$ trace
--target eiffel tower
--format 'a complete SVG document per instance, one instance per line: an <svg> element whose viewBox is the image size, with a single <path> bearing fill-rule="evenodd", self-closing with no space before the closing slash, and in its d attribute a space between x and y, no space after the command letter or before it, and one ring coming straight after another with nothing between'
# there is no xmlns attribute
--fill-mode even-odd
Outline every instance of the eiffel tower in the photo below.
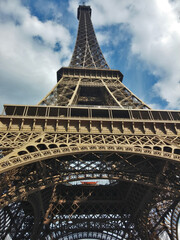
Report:
<svg viewBox="0 0 180 240"><path fill-rule="evenodd" d="M35 239L59 239L63 240L92 239L116 240L120 239L137 240L160 239L164 233L170 240L178 240L178 226L180 215L180 178L179 174L180 162L180 111L153 110L136 96L122 83L123 75L120 71L110 69L101 51L96 38L91 20L91 6L79 5L77 17L79 25L76 43L69 67L62 67L57 73L57 84L38 105L4 105L4 112L0 117L0 176L1 180L0 189L0 239Z"/></svg>

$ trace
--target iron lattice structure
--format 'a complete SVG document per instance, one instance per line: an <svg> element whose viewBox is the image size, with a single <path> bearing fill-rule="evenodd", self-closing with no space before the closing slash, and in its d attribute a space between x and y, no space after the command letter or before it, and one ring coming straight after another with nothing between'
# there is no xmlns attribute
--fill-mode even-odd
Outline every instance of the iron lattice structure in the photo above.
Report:
<svg viewBox="0 0 180 240"><path fill-rule="evenodd" d="M159 111L151 109L122 84L123 74L119 71L110 69L104 58L97 41L91 21L91 7L82 5L78 9L79 28L75 48L69 67L60 69L57 73L57 84L53 89L39 104L34 106L12 105L4 105L4 114L0 116L0 171L1 175L0 196L0 239L4 239L8 236L12 239L60 239L64 240L87 239L104 239L115 240L119 239L138 240L159 239L161 234L166 232L170 240L178 240L178 225L180 214L180 179L179 175L180 161L180 111Z"/></svg>

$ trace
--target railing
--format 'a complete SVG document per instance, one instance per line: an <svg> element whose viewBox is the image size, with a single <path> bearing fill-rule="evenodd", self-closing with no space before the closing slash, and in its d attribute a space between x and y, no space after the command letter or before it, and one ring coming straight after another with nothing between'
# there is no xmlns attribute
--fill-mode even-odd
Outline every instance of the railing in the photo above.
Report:
<svg viewBox="0 0 180 240"><path fill-rule="evenodd" d="M137 120L172 121L180 121L180 111L162 110L157 110L135 109L124 109L120 107L114 106L105 106L93 105L95 106L89 105L59 106L53 107L36 105L36 106L13 105L4 105L3 115L9 116L20 117L44 117L48 118L55 117L88 117L86 118L99 116L102 118L115 118L121 119L122 118Z"/></svg>

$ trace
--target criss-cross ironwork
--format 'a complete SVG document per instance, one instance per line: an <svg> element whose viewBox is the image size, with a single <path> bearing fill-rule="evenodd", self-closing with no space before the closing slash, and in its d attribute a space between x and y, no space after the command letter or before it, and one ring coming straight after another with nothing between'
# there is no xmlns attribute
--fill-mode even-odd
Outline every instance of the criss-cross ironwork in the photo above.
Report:
<svg viewBox="0 0 180 240"><path fill-rule="evenodd" d="M128 89L122 82L123 76L120 71L110 69L104 58L97 41L91 21L91 10L89 6L81 5L78 9L79 26L77 39L74 51L69 67L63 67L57 73L57 84L38 105L31 106L17 105L4 105L4 114L0 116L0 239L48 239L75 240L81 239L138 240L149 240L160 239L163 235L171 240L178 240L178 225L180 217L180 111L152 110Z"/></svg>
<svg viewBox="0 0 180 240"><path fill-rule="evenodd" d="M79 6L78 11L79 26L78 31L76 43L72 57L69 67L73 67L78 68L78 67L87 68L89 68L110 69L102 53L96 38L91 20L91 8L88 6L86 6L82 5L84 6Z"/></svg>

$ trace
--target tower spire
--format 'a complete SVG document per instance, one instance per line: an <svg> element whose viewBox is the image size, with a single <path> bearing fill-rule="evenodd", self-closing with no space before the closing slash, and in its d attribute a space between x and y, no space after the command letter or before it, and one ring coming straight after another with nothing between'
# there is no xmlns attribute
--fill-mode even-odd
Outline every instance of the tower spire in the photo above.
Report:
<svg viewBox="0 0 180 240"><path fill-rule="evenodd" d="M78 7L77 16L79 23L78 33L77 36L76 43L71 61L69 67L93 68L104 69L109 69L109 67L103 55L98 43L93 27L91 20L91 6L87 6L83 5L86 3L84 3Z"/></svg>
<svg viewBox="0 0 180 240"><path fill-rule="evenodd" d="M180 167L180 111L152 110L133 94L122 82L123 76L120 71L109 69L97 42L91 21L91 7L82 5L78 7L79 30L74 53L69 67L61 68L57 73L58 83L46 97L40 102L41 106L5 105L4 110L5 115L0 116L0 239L49 239L74 240L83 239L140 240L159 239L158 236L166 231L171 240L178 240L178 226L180 215L179 171Z"/></svg>
<svg viewBox="0 0 180 240"><path fill-rule="evenodd" d="M57 73L57 85L38 103L41 105L71 106L87 105L110 106L117 106L121 108L138 109L148 109L150 108L137 97L122 83L123 75L120 71L110 69L102 53L97 40L96 37L91 20L91 6L79 5L77 12L77 16L79 23L77 38L73 54L68 68L61 68Z"/></svg>

